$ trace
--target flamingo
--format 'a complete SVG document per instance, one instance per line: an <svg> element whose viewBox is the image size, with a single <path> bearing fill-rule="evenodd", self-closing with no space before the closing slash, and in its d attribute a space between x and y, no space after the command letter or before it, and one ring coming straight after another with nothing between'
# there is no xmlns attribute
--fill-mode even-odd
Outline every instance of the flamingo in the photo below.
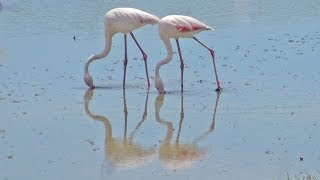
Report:
<svg viewBox="0 0 320 180"><path fill-rule="evenodd" d="M212 30L214 29L196 19L188 16L178 15L170 15L162 18L159 22L159 34L167 50L167 54L166 58L157 63L155 70L155 84L158 91L161 94L165 93L164 89L164 85L161 79L159 74L159 70L161 66L168 63L172 60L173 52L172 47L170 42L170 38L174 38L176 42L180 58L181 80L181 91L183 91L183 81L184 63L183 61L179 43L179 38L192 38L209 51L212 57L217 86L216 91L218 92L222 90L218 77L215 61L214 54L214 50L210 48L197 39L194 35L202 31L208 30Z"/></svg>
<svg viewBox="0 0 320 180"><path fill-rule="evenodd" d="M91 88L95 88L92 78L88 71L89 67L89 64L95 60L100 59L106 57L109 53L111 49L112 42L112 38L115 34L119 33L123 33L124 35L125 54L124 63L123 89L124 87L125 89L126 69L128 60L127 55L127 34L129 33L140 50L142 54L145 65L145 69L147 78L148 88L150 87L147 65L147 56L139 44L134 35L132 31L148 24L156 24L159 22L159 18L156 16L140 10L132 8L115 8L106 13L104 22L105 28L105 47L103 51L99 54L91 55L88 59L85 65L84 72L85 72L84 76L84 80L87 85Z"/></svg>

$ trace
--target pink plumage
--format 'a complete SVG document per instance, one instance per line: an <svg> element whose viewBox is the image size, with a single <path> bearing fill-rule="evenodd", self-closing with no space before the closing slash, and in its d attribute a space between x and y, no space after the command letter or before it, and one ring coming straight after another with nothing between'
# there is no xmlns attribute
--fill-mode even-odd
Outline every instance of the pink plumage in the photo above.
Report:
<svg viewBox="0 0 320 180"><path fill-rule="evenodd" d="M196 19L188 16L178 15L170 15L161 19L159 23L160 33L161 39L162 37L173 38L178 38L182 37L189 38L193 37L193 35L202 31L208 30L212 30L214 29Z"/></svg>

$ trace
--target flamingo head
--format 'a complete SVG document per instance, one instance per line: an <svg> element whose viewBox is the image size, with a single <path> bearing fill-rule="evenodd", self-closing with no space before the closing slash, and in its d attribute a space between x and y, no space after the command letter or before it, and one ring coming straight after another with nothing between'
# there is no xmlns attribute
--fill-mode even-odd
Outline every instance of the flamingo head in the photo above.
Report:
<svg viewBox="0 0 320 180"><path fill-rule="evenodd" d="M84 80L87 86L88 85L91 89L95 88L95 86L94 86L92 77L88 74L90 73L85 73L84 78Z"/></svg>
<svg viewBox="0 0 320 180"><path fill-rule="evenodd" d="M163 82L160 77L156 78L155 79L155 85L159 93L160 94L164 94L165 93L164 89L164 85Z"/></svg>

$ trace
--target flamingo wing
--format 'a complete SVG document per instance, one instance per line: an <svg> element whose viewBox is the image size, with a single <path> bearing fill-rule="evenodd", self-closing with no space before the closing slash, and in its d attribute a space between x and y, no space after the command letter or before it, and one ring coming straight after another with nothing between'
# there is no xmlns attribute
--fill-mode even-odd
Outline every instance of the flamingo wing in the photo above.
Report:
<svg viewBox="0 0 320 180"><path fill-rule="evenodd" d="M136 9L135 8L133 12L132 10L133 17L134 17L140 21L140 23L145 24L157 24L159 22L159 18L156 16L140 10Z"/></svg>
<svg viewBox="0 0 320 180"><path fill-rule="evenodd" d="M181 32L201 31L206 30L212 30L214 29L196 19L188 16L182 16L174 15L176 16L172 16L172 22L171 22L174 27L175 25L176 30L177 30Z"/></svg>
<svg viewBox="0 0 320 180"><path fill-rule="evenodd" d="M178 15L170 15L161 19L159 23L159 30L160 36L162 39L169 38L181 38L179 37L188 38L192 38L194 34L207 30L212 30L214 29L194 18L188 16Z"/></svg>
<svg viewBox="0 0 320 180"><path fill-rule="evenodd" d="M115 21L119 21L128 23L133 24L131 23L140 24L156 24L159 22L159 18L156 16L138 9L130 8L115 8L108 12L106 16L110 19L114 19Z"/></svg>
<svg viewBox="0 0 320 180"><path fill-rule="evenodd" d="M105 20L105 22L106 30L113 34L121 32L126 34L145 25L150 24L156 24L159 22L159 18L156 16L138 9L130 8L115 8L106 13Z"/></svg>

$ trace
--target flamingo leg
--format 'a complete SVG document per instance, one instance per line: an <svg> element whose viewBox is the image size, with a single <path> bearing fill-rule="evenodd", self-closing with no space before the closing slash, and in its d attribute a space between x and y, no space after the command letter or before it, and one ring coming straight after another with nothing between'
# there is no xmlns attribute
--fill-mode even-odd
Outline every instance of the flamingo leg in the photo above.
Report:
<svg viewBox="0 0 320 180"><path fill-rule="evenodd" d="M143 50L136 39L132 32L130 32L130 34L138 47L140 50L143 56L143 59L145 64L146 78L147 76L148 90L150 87L149 77L148 75L147 60L147 56L145 52Z"/></svg>
<svg viewBox="0 0 320 180"><path fill-rule="evenodd" d="M124 68L123 83L123 89L125 89L126 74L126 70L128 61L127 54L127 36L128 35L124 34L124 38L125 50L125 57L123 65L124 63Z"/></svg>
<svg viewBox="0 0 320 180"><path fill-rule="evenodd" d="M180 59L180 63L181 75L181 92L183 92L183 80L184 66L184 62L183 61L181 52L178 38L176 38L176 42L179 54Z"/></svg>
<svg viewBox="0 0 320 180"><path fill-rule="evenodd" d="M123 89L123 93L124 105L124 111L123 109L125 118L124 133L124 139L126 142L127 138L127 123L128 119L127 121L128 114L127 107L126 98L126 94L125 89Z"/></svg>
<svg viewBox="0 0 320 180"><path fill-rule="evenodd" d="M215 73L216 81L218 87L216 88L218 89L214 90L218 92L222 90L221 85L220 87L220 83L218 79L218 75L217 73L215 61L215 57L214 50L208 47L197 39L198 38L194 37L192 38L196 41L208 50L209 50L213 60L214 69Z"/></svg>

